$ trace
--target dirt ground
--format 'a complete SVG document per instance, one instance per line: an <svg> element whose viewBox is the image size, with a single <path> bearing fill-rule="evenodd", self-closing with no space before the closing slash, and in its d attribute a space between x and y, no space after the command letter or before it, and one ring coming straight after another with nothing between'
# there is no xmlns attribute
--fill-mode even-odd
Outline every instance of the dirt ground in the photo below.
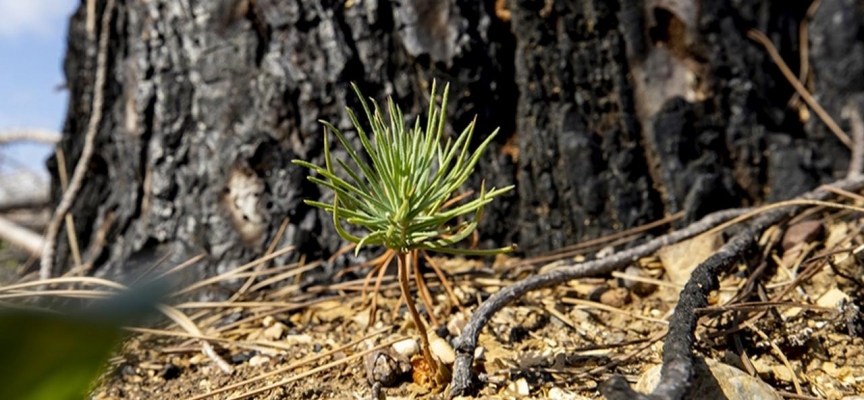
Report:
<svg viewBox="0 0 864 400"><path fill-rule="evenodd" d="M179 305L198 325L233 372L227 373L201 351L201 345L175 326L165 325L154 331L134 334L125 342L93 393L92 399L370 399L372 392L370 373L386 383L381 395L387 398L446 398L447 385L434 384L421 355L414 353L411 363L397 354L412 354L417 338L392 276L386 275L378 301L377 320L369 327L370 298L362 299L362 279L299 289L297 273L273 287L255 288L234 303L188 303ZM760 240L760 246L721 278L721 289L710 300L712 309L704 311L697 332L697 353L758 376L785 397L839 399L864 391L864 340L861 335L862 263L855 254L862 249L864 225L849 212L832 213L820 210L767 231ZM486 378L476 398L599 399L598 385L615 373L634 383L644 370L661 362L662 336L680 290L676 279L723 243L723 236L704 235L667 248L630 266L626 274L641 276L642 282L621 279L619 274L568 282L563 286L533 292L495 315L481 335L475 370ZM453 340L479 302L517 279L560 265L605 255L645 238L635 234L609 242L535 260L499 259L489 260L437 259L448 273L465 310L457 308L431 273L427 279L433 294L440 338ZM448 348L439 341L436 356L448 360ZM282 269L292 271L315 268L313 264ZM395 347L386 344L407 338L414 340ZM378 344L385 344L382 350L363 355Z"/></svg>

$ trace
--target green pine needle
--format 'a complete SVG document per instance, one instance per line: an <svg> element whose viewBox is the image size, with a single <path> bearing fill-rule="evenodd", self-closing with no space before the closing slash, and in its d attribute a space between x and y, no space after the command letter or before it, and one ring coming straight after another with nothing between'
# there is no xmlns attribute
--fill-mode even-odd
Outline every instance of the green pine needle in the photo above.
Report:
<svg viewBox="0 0 864 400"><path fill-rule="evenodd" d="M482 153L497 134L497 129L488 136L472 154L469 149L476 121L472 121L455 140L442 141L445 122L449 84L445 86L441 108L435 108L436 85L433 81L432 94L425 129L421 129L419 117L412 128L406 129L402 112L390 98L387 102L388 119L373 99L371 109L356 85L351 84L361 102L371 135L365 130L352 109L346 109L360 140L369 162L365 162L336 127L326 121L319 121L326 126L324 138L325 168L300 160L292 160L295 164L314 170L318 176L309 176L310 181L334 191L333 204L309 200L305 203L332 213L335 226L340 237L357 245L355 251L366 245L381 245L402 253L420 249L458 255L494 255L513 251L516 245L490 250L467 250L450 247L471 235L477 227L483 208L496 197L511 190L513 186L486 191L482 184L478 198L450 207L443 207L462 186L473 172ZM353 166L337 158L336 163L349 178L342 179L336 174L330 152L329 132L333 133L348 155ZM368 233L363 236L355 236L345 230L341 221L364 228ZM474 214L473 219L456 223L457 217Z"/></svg>

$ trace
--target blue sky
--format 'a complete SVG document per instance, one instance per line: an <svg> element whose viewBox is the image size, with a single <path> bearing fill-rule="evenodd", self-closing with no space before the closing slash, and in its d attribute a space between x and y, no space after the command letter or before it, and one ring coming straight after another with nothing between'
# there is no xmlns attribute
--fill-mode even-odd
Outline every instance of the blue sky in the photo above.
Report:
<svg viewBox="0 0 864 400"><path fill-rule="evenodd" d="M0 132L15 128L41 128L59 132L62 126L67 106L67 92L56 88L63 84L62 61L65 54L66 38L69 18L82 0L0 0ZM52 150L50 146L29 144L16 144L0 150L0 170L8 171L22 165L38 170L44 170L44 161Z"/></svg>

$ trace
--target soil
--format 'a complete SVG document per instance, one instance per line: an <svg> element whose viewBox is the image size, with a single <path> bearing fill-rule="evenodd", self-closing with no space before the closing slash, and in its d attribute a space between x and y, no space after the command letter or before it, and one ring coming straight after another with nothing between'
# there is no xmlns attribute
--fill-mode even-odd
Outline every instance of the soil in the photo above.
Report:
<svg viewBox="0 0 864 400"><path fill-rule="evenodd" d="M391 274L384 277L374 323L369 318L371 296L362 297L362 278L301 289L297 276L242 296L235 305L190 303L177 305L210 337L221 338L211 342L233 371L227 374L176 326L162 325L161 330L129 336L93 392L92 399L315 399L372 399L370 375L377 377L384 398L447 398L447 384L437 384L420 353L413 355L410 363L390 346L366 356L358 355L378 344L418 337ZM697 330L697 354L738 367L766 382L782 394L791 397L799 383L798 398L838 399L864 391L864 343L860 313L864 268L855 253L864 242L863 225L848 212L830 213L822 211L767 230L759 242L761 246L721 277L721 289L710 300L714 311L705 311ZM601 398L597 386L616 373L635 383L641 372L661 362L662 341L651 341L665 331L665 321L675 306L679 289L669 280L666 268L687 269L724 240L702 236L665 249L632 265L626 272L659 281L660 286L650 283L630 284L615 276L597 277L531 293L494 316L479 339L482 349L474 368L485 380L475 398L533 398L586 399ZM601 256L645 239L636 234L614 247L586 247L583 255L550 256L552 263L500 257L488 262L450 258L435 259L448 274L465 311L457 308L432 273L427 276L438 324L437 335L452 341L478 303L511 282L562 264ZM447 362L447 345L432 351Z"/></svg>

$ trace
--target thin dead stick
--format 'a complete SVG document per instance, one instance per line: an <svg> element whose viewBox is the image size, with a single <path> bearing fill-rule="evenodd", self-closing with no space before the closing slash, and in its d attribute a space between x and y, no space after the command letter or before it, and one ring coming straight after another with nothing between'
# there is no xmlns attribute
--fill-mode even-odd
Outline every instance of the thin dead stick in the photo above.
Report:
<svg viewBox="0 0 864 400"><path fill-rule="evenodd" d="M214 328L213 331L221 333L242 325L264 317L297 310L336 299L336 297L318 297L296 305L296 306L280 308L259 313L233 322L225 325Z"/></svg>
<svg viewBox="0 0 864 400"><path fill-rule="evenodd" d="M795 199L776 203L763 206L737 217L714 228L702 234L705 235L711 235L724 230L728 228L765 212L786 207L808 205L839 209L849 210L859 212L864 212L864 207L860 207L818 200L800 199Z"/></svg>
<svg viewBox="0 0 864 400"><path fill-rule="evenodd" d="M83 275L82 261L73 218L70 213L66 213L65 217L67 237L75 265L75 268L69 272L82 273ZM55 152L57 158L58 170L62 190L65 192L68 190L68 175L65 163L65 158L63 150L58 148Z"/></svg>
<svg viewBox="0 0 864 400"><path fill-rule="evenodd" d="M820 188L822 188L835 194L842 197L846 197L850 199L864 203L864 196L856 193L851 192L841 189L825 185Z"/></svg>
<svg viewBox="0 0 864 400"><path fill-rule="evenodd" d="M190 285L172 294L175 296L179 296L221 281L237 278L239 274L260 264L268 261L294 250L295 246L288 246L269 255L252 261L242 266L214 277L203 280Z"/></svg>
<svg viewBox="0 0 864 400"><path fill-rule="evenodd" d="M775 354L788 370L792 379L792 382L796 390L796 393L800 395L803 394L799 381L796 375L796 373L788 359L785 355L783 351L777 346L775 342L768 337L763 331L752 325L750 328L751 329L764 340L768 342Z"/></svg>
<svg viewBox="0 0 864 400"><path fill-rule="evenodd" d="M809 37L808 26L809 22L813 17L821 2L821 0L814 0L808 8L803 19L799 25L799 62L801 67L799 73L798 78L802 83L807 81L810 72L809 65ZM800 95L796 92L790 100L789 104L796 104Z"/></svg>
<svg viewBox="0 0 864 400"><path fill-rule="evenodd" d="M676 221L684 216L685 212L680 212L668 217L655 221L633 228L595 239L589 240L565 247L550 254L527 259L511 264L505 266L505 270L514 269L523 266L559 260L568 257L580 254L580 251L597 246L629 237L633 237L644 232Z"/></svg>
<svg viewBox="0 0 864 400"><path fill-rule="evenodd" d="M36 233L15 223L10 220L0 216L0 238L16 247L21 248L34 255L38 255L42 253L45 243L43 237Z"/></svg>
<svg viewBox="0 0 864 400"><path fill-rule="evenodd" d="M111 29L111 20L115 4L115 0L108 0L103 13L101 30L99 40L96 67L96 73L91 114L84 139L84 144L81 155L76 165L69 188L64 192L60 202L47 228L45 244L42 254L40 270L40 279L49 279L53 273L56 243L58 234L66 214L70 211L84 180L95 149L95 141L102 118L105 84L107 72L108 46Z"/></svg>
<svg viewBox="0 0 864 400"><path fill-rule="evenodd" d="M391 262L396 252L389 249L383 254L370 262L372 264L366 263L360 265L368 264L374 266L367 274L363 281L363 290L361 298L361 302L366 302L367 289L373 275L377 271L379 271L378 278L376 279L380 280L384 273L384 272Z"/></svg>
<svg viewBox="0 0 864 400"><path fill-rule="evenodd" d="M162 273L155 278L157 280L161 279L169 275L173 274L182 270L188 267L197 263L206 257L207 255L206 253L202 253L170 269Z"/></svg>
<svg viewBox="0 0 864 400"><path fill-rule="evenodd" d="M791 71L781 57L769 39L762 33L756 30L752 29L747 31L747 36L753 40L761 44L769 54L784 76L801 96L803 100L807 103L838 139L851 149L853 146L853 142L845 132L840 128L829 114L823 109Z"/></svg>
<svg viewBox="0 0 864 400"><path fill-rule="evenodd" d="M604 371L608 370L629 360L641 353L657 342L663 339L669 331L665 330L659 332L644 342L635 349L629 353L618 357L612 361L601 366L599 366L580 375L578 377L582 378L598 374Z"/></svg>
<svg viewBox="0 0 864 400"><path fill-rule="evenodd" d="M265 255L268 256L274 252L286 229L290 220L288 217L284 218ZM254 283L257 276L253 275L246 280L239 290L236 291L228 301L235 301L241 297ZM256 272L264 267L267 263L261 262L254 268Z"/></svg>
<svg viewBox="0 0 864 400"><path fill-rule="evenodd" d="M784 308L797 308L822 312L836 312L838 309L803 303L784 301L761 301L759 302L744 302L720 306L714 306L694 309L696 312L705 313L720 311L758 311L783 307Z"/></svg>
<svg viewBox="0 0 864 400"><path fill-rule="evenodd" d="M370 312L369 325L371 326L374 322L376 318L376 314L378 302L381 286L386 270L386 266L382 266L379 270L375 283L373 290L372 301L370 308ZM363 296L365 296L366 290L366 283L364 281ZM385 265L390 263L392 259L392 256L387 260ZM366 300L361 300L362 303Z"/></svg>
<svg viewBox="0 0 864 400"><path fill-rule="evenodd" d="M651 284L679 290L683 288L683 285L657 279L628 274L617 271L613 271L611 274L613 277L624 280Z"/></svg>
<svg viewBox="0 0 864 400"><path fill-rule="evenodd" d="M424 249L422 251L424 258L427 262L432 268L434 272L438 277L452 301L457 307L460 311L464 312L464 308L455 293L447 278L441 269L433 259L429 255Z"/></svg>
<svg viewBox="0 0 864 400"><path fill-rule="evenodd" d="M204 336L204 335L195 323L184 314L175 308L162 304L156 306L160 311L171 319L179 326L188 332L195 335ZM210 343L205 340L200 340L202 348L202 353L212 360L224 373L229 374L233 373L233 367L217 354Z"/></svg>
<svg viewBox="0 0 864 400"><path fill-rule="evenodd" d="M568 317L563 313L557 310L554 305L544 302L543 305L542 310L556 318L575 331L580 332L580 328Z"/></svg>
<svg viewBox="0 0 864 400"><path fill-rule="evenodd" d="M37 128L33 129L29 128L24 128L22 129L14 129L0 132L0 145L6 144L19 141L25 141L36 142L54 145L59 142L61 135L57 132Z"/></svg>
<svg viewBox="0 0 864 400"><path fill-rule="evenodd" d="M239 302L188 302L179 304L173 307L180 309L208 309L219 308L223 309L236 308L265 308L288 307L297 307L300 303L288 302L271 302L267 301L263 302L259 301Z"/></svg>
<svg viewBox="0 0 864 400"><path fill-rule="evenodd" d="M278 382L229 398L229 400L238 400L247 398L270 390L329 369L349 362L360 358L393 344L408 339L404 337L388 341L356 354L346 358L328 363L305 372L284 379ZM189 400L196 400L194 398Z"/></svg>
<svg viewBox="0 0 864 400"><path fill-rule="evenodd" d="M668 325L668 321L666 320L650 317L630 312L600 303L591 301L574 298L562 298L561 301L566 304L577 305L590 308L594 308L605 311L629 316L636 319L640 319L664 325Z"/></svg>
<svg viewBox="0 0 864 400"><path fill-rule="evenodd" d="M332 355L338 352L343 351L360 343L365 340L370 339L383 333L389 329L383 329L371 333L360 338L354 340L344 345L322 353L311 356L277 369L234 384L221 387L208 393L193 397L187 400L201 400L207 398L248 385L248 384L260 381L274 375L278 375L303 366L318 360Z"/></svg>
<svg viewBox="0 0 864 400"><path fill-rule="evenodd" d="M849 115L849 120L854 143L847 176L852 177L864 173L864 122L856 104L849 104L847 108Z"/></svg>
<svg viewBox="0 0 864 400"><path fill-rule="evenodd" d="M38 290L32 291L16 292L5 294L0 294L0 299L30 298L40 296L51 296L69 298L100 299L108 298L117 293L112 292L96 290L68 289L47 289L45 290Z"/></svg>
<svg viewBox="0 0 864 400"><path fill-rule="evenodd" d="M27 282L5 286L0 286L0 292L9 291L14 291L33 287L42 286L46 284L62 284L66 283L71 284L80 284L97 285L126 291L127 287L121 284L101 278L91 277L63 277L61 278L52 278L45 281L41 281Z"/></svg>
<svg viewBox="0 0 864 400"><path fill-rule="evenodd" d="M296 276L313 269L318 268L322 264L320 260L312 263L299 266L301 264L299 263L292 264L290 270L263 280L251 287L247 292L253 293L265 287L287 279L291 277Z"/></svg>

